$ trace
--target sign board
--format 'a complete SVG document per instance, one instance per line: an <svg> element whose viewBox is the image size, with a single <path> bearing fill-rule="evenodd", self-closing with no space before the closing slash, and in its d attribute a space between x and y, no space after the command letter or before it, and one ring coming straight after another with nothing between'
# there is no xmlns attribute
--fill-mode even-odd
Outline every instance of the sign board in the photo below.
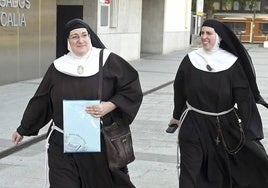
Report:
<svg viewBox="0 0 268 188"><path fill-rule="evenodd" d="M204 0L197 0L196 5L196 15L199 16L203 16L204 14L203 10L204 8Z"/></svg>
<svg viewBox="0 0 268 188"><path fill-rule="evenodd" d="M100 0L100 3L105 4L110 4L111 2L111 0Z"/></svg>
<svg viewBox="0 0 268 188"><path fill-rule="evenodd" d="M25 10L29 10L31 8L31 4L30 0L19 1L17 0L0 0L0 26L3 27L26 27L26 21Z"/></svg>

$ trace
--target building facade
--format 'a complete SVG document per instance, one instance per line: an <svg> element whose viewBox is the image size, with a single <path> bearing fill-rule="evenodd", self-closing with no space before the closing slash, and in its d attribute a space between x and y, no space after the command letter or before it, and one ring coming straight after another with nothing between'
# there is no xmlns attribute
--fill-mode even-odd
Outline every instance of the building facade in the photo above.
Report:
<svg viewBox="0 0 268 188"><path fill-rule="evenodd" d="M215 13L214 17L226 23L236 34L242 42L247 42L262 43L268 40L268 0L256 0L254 1L250 0L241 1L238 0L233 2L225 3L221 0L215 0L214 5Z"/></svg>
<svg viewBox="0 0 268 188"><path fill-rule="evenodd" d="M178 1L176 0L44 0L0 0L0 39L1 37L0 50L1 57L0 64L0 85L6 84L14 82L42 77L47 69L54 59L62 55L61 47L64 41L61 41L61 37L65 23L72 18L80 18L85 20L99 36L103 42L107 47L127 60L132 60L139 59L141 53L152 53L163 54L188 47L190 35L190 27L191 1L183 0Z"/></svg>

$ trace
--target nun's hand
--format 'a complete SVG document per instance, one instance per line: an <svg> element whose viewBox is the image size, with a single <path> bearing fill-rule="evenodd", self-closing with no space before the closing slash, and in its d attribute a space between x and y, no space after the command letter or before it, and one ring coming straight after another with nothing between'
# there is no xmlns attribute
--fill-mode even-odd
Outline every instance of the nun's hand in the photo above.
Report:
<svg viewBox="0 0 268 188"><path fill-rule="evenodd" d="M180 126L180 121L174 118L172 118L168 124L168 126L172 125L173 124L178 124L176 125Z"/></svg>
<svg viewBox="0 0 268 188"><path fill-rule="evenodd" d="M105 102L101 102L100 104L96 105L87 106L86 108L86 112L89 114L90 114L94 117L99 118L104 116L108 113L112 111L116 108L116 105L113 103L109 101Z"/></svg>
<svg viewBox="0 0 268 188"><path fill-rule="evenodd" d="M13 133L12 136L12 142L17 145L18 143L22 141L23 137L24 136L21 136L17 131Z"/></svg>

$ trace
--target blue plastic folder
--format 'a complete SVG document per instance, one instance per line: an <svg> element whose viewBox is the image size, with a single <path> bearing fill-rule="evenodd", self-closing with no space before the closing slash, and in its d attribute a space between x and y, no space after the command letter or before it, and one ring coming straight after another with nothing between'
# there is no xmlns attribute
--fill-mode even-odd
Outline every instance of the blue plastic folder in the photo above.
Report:
<svg viewBox="0 0 268 188"><path fill-rule="evenodd" d="M99 104L101 102L98 100L63 100L63 113L64 143L64 153L88 152L100 152L101 148L100 139L100 118L96 118L85 112L86 106L91 105Z"/></svg>

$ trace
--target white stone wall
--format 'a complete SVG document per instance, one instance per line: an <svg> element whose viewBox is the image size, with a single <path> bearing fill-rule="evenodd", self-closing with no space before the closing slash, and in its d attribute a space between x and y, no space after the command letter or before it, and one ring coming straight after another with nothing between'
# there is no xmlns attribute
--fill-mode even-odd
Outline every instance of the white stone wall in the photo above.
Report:
<svg viewBox="0 0 268 188"><path fill-rule="evenodd" d="M177 50L184 49L188 47L190 42L191 8L191 1L187 0L143 0L143 6L142 21L141 44L141 53L150 53L163 54L171 52Z"/></svg>
<svg viewBox="0 0 268 188"><path fill-rule="evenodd" d="M118 54L127 60L132 60L140 58L141 26L141 22L142 0L117 0L118 4L117 11L118 9L117 16L117 23L114 27L110 22L108 27L100 27L100 16L98 19L98 34L105 45L114 52Z"/></svg>
<svg viewBox="0 0 268 188"><path fill-rule="evenodd" d="M164 54L171 52L175 50L184 49L188 47L190 42L190 32L191 10L191 1L187 0L179 0L181 1L173 0L166 0L165 3L164 25L163 51Z"/></svg>

